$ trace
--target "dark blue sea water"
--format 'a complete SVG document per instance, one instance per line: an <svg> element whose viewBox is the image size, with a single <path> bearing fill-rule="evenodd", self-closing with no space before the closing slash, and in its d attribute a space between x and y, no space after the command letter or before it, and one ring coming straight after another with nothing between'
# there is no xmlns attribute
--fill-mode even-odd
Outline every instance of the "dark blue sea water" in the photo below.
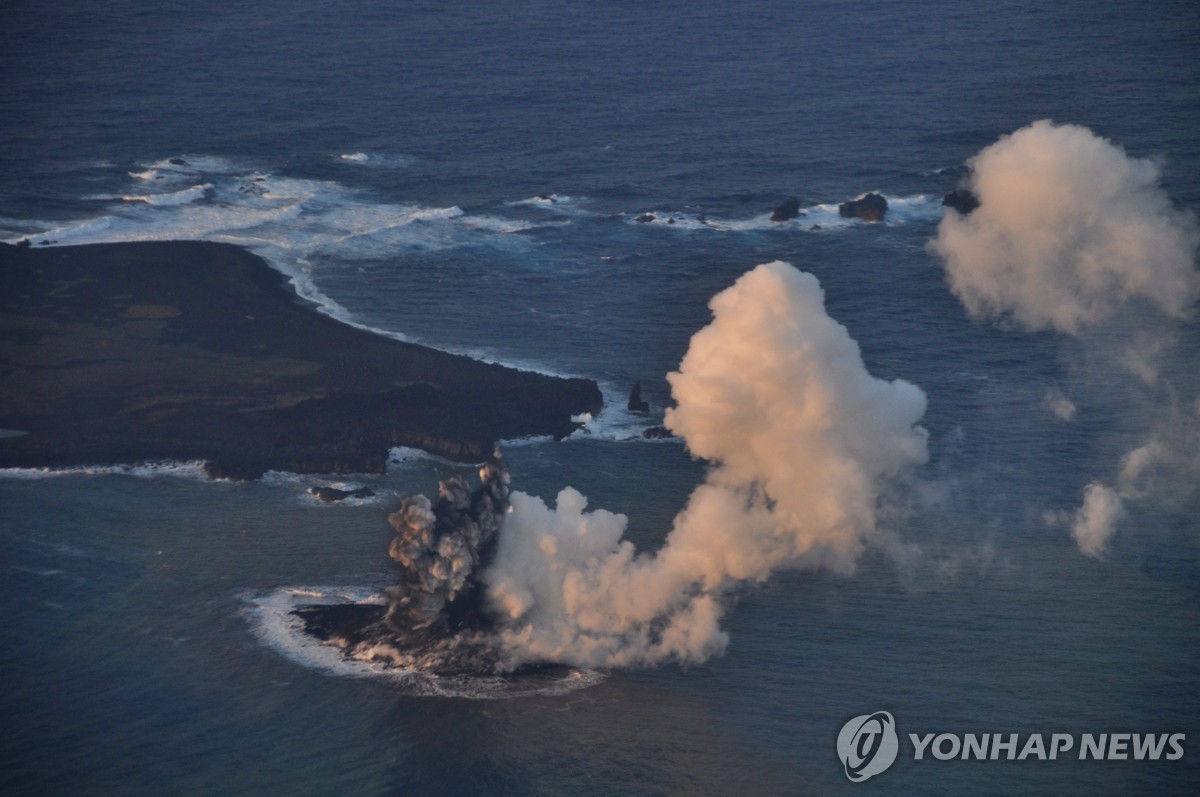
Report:
<svg viewBox="0 0 1200 797"><path fill-rule="evenodd" d="M245 244L292 277L297 290L345 321L487 359L597 379L615 403L636 379L659 413L690 335L710 320L706 300L756 264L782 258L820 278L830 314L851 331L873 375L911 381L927 392L931 458L912 512L890 526L923 553L909 568L869 551L853 576L791 571L735 593L726 654L698 667L584 673L542 684L355 677L282 652L258 621L271 591L374 589L390 580L385 515L404 493L430 490L454 465L414 455L385 476L361 478L380 498L347 506L318 506L302 494L315 479L276 474L258 484L205 483L191 466L46 474L8 472L0 481L0 790L7 794L460 794L1195 793L1200 770L1200 501L1195 490L1131 508L1104 562L1085 557L1045 513L1076 508L1089 481L1113 481L1120 455L1142 442L1164 408L1197 401L1198 326L1181 322L1162 370L1175 395L1156 393L1130 376L1092 368L1087 341L972 321L946 287L941 264L925 250L966 159L1004 134L1043 117L1083 125L1163 167L1162 185L1177 207L1200 212L1200 10L1186 2L657 3L61 2L0 7L0 239L58 243L197 237ZM548 498L572 484L598 506L625 513L639 549L655 549L704 470L679 443L622 442L646 424L615 408L565 443L527 442L508 449L515 487ZM1182 761L914 761L905 733L1187 733ZM890 771L859 785L847 780L833 744L846 719L888 709L902 732L900 759ZM838 218L835 204L876 189L892 206L878 226ZM1044 407L1051 387L1069 392L1079 413L1066 425ZM771 208L795 196L808 215L773 225Z"/></svg>

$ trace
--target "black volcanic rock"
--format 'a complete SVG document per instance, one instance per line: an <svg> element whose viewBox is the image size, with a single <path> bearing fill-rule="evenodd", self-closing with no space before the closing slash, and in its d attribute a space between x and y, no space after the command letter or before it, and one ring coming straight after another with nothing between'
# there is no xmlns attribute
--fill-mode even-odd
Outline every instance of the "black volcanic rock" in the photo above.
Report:
<svg viewBox="0 0 1200 797"><path fill-rule="evenodd" d="M627 405L627 409L632 412L644 413L649 412L649 404L641 398L641 386L640 381L633 384Z"/></svg>
<svg viewBox="0 0 1200 797"><path fill-rule="evenodd" d="M775 208L770 218L770 222L782 222L797 218L801 214L799 200L795 198L789 198Z"/></svg>
<svg viewBox="0 0 1200 797"><path fill-rule="evenodd" d="M346 490L325 486L310 486L306 492L321 501L327 503L337 502L350 498L368 498L376 495L369 487L363 487L353 490Z"/></svg>
<svg viewBox="0 0 1200 797"><path fill-rule="evenodd" d="M0 269L6 285L0 296L0 427L29 433L0 439L0 467L57 467L169 460L203 460L211 478L253 479L270 469L304 473L382 473L390 447L409 446L467 463L486 460L496 440L547 434L560 439L578 428L571 416L601 411L602 397L594 381L553 377L485 363L369 333L320 314L286 287L285 278L260 258L236 246L203 242L141 242L79 246L23 248L0 243Z"/></svg>
<svg viewBox="0 0 1200 797"><path fill-rule="evenodd" d="M372 662L380 665L442 676L472 676L509 675L524 671L536 672L545 667L536 665L514 668L504 664L495 639L484 632L466 630L453 633L441 626L399 632L385 619L386 607L375 603L348 603L344 604L316 604L299 607L290 613L301 622L305 634L339 651L345 659Z"/></svg>
<svg viewBox="0 0 1200 797"><path fill-rule="evenodd" d="M306 633L323 642L338 639L345 646L357 644L363 641L373 628L382 625L387 606L376 604L370 604L348 603L350 604L331 604L302 607L292 612L304 621Z"/></svg>
<svg viewBox="0 0 1200 797"><path fill-rule="evenodd" d="M856 199L839 204L839 216L846 218L855 218L869 222L878 222L883 220L888 208L887 201L882 195L872 192Z"/></svg>
<svg viewBox="0 0 1200 797"><path fill-rule="evenodd" d="M964 188L958 188L944 195L942 203L943 206L949 207L963 215L967 215L980 206L978 198L968 189Z"/></svg>

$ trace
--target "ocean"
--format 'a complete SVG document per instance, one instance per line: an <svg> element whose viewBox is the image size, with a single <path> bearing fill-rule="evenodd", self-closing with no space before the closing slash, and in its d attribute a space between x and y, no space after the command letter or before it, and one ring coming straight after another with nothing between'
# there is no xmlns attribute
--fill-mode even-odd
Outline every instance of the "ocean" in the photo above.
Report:
<svg viewBox="0 0 1200 797"><path fill-rule="evenodd" d="M394 579L386 517L404 494L435 491L438 478L475 469L404 450L387 474L348 478L273 473L254 483L207 482L196 462L0 473L0 790L7 794L1126 794L1192 794L1200 782L1200 453L1177 457L1152 485L1131 489L1105 556L1086 556L1054 513L1074 513L1091 483L1115 484L1123 455L1169 428L1186 445L1200 388L1200 326L1140 305L1078 336L969 316L930 245L969 157L1040 118L1083 126L1160 168L1160 186L1178 211L1200 212L1200 9L1183 2L846 3L769 1L737 4L320 2L60 3L0 8L0 241L56 244L197 238L243 244L290 277L295 290L338 319L412 341L515 366L598 380L609 407L571 439L507 442L513 488L550 500L567 485L628 520L627 538L641 551L656 551L706 470L679 440L641 440L672 400L667 378L712 316L707 301L757 265L781 259L819 278L829 315L848 330L872 376L913 383L925 393L929 456L880 523L911 555L869 546L851 572L787 567L725 593L727 649L700 664L574 669L514 678L438 678L349 665L288 635L285 609L311 597L373 594ZM909 734L1070 734L1076 747L1056 760L917 759ZM887 710L901 733L896 765L864 782L851 782L835 742L849 719ZM1079 760L1084 734L1185 734L1179 760ZM1162 333L1153 382L1113 365L1112 344ZM886 196L890 210L878 225L839 217L837 205L871 190ZM310 484L369 485L377 497L324 506L305 495ZM653 408L648 418L623 409L634 381ZM804 214L771 223L773 207L794 196Z"/></svg>

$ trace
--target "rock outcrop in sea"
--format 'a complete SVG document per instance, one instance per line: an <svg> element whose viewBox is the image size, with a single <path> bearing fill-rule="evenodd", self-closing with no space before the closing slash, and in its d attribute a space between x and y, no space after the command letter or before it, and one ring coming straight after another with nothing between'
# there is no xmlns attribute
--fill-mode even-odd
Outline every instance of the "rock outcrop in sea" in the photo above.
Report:
<svg viewBox="0 0 1200 797"><path fill-rule="evenodd" d="M967 215L980 206L980 201L969 189L961 187L945 194L942 201L942 206L949 207L963 215Z"/></svg>
<svg viewBox="0 0 1200 797"><path fill-rule="evenodd" d="M770 222L785 222L799 217L801 213L799 200L795 198L789 198L780 204L774 209L770 218Z"/></svg>
<svg viewBox="0 0 1200 797"><path fill-rule="evenodd" d="M855 199L839 204L839 215L844 218L855 218L869 222L879 222L883 220L888 208L887 200L880 194L872 192Z"/></svg>

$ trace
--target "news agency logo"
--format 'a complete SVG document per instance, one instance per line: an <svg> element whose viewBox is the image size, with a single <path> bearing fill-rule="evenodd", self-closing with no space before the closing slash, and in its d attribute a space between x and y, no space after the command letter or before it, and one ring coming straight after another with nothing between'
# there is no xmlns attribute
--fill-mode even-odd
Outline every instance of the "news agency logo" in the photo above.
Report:
<svg viewBox="0 0 1200 797"><path fill-rule="evenodd" d="M1119 761L1178 761L1184 757L1185 733L1028 733L923 733L907 733L914 761L943 761L956 760L997 761L1054 760L1065 759ZM886 710L854 717L844 724L838 734L836 748L847 778L853 782L862 782L889 769L899 754L899 738L894 717Z"/></svg>
<svg viewBox="0 0 1200 797"><path fill-rule="evenodd" d="M885 771L893 764L898 754L899 744L894 718L889 712L881 711L855 717L843 725L837 739L837 750L847 778L853 782L861 782Z"/></svg>

